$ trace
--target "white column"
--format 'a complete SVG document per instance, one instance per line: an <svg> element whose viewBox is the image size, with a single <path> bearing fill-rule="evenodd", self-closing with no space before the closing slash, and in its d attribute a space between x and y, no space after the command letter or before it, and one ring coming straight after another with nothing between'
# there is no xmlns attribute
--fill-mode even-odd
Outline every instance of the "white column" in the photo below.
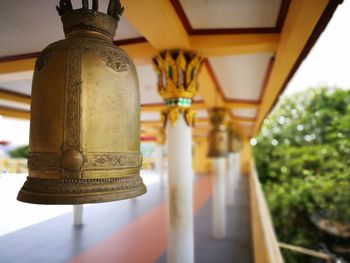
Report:
<svg viewBox="0 0 350 263"><path fill-rule="evenodd" d="M186 123L181 113L176 123L172 126L169 122L167 123L168 165L168 200L169 204L168 225L168 263L190 263L194 262L194 249L192 199L192 186L193 180L191 145L191 129Z"/></svg>
<svg viewBox="0 0 350 263"><path fill-rule="evenodd" d="M236 183L238 181L241 174L240 167L240 153L238 152L236 153L235 154L235 179L234 179Z"/></svg>
<svg viewBox="0 0 350 263"><path fill-rule="evenodd" d="M74 225L78 226L81 225L82 225L83 221L83 205L73 205L73 211L74 221Z"/></svg>
<svg viewBox="0 0 350 263"><path fill-rule="evenodd" d="M212 208L213 216L213 220L212 225L213 229L213 237L216 239L221 239L226 237L226 223L225 188L225 177L227 176L226 171L226 157L218 157L213 159L214 168L213 193L213 204Z"/></svg>
<svg viewBox="0 0 350 263"><path fill-rule="evenodd" d="M158 144L156 145L155 154L155 169L156 173L160 176L160 180L162 187L164 184L164 180L163 163L163 146L162 144Z"/></svg>
<svg viewBox="0 0 350 263"><path fill-rule="evenodd" d="M234 201L234 194L235 174L236 170L235 154L233 153L229 153L227 160L228 166L227 164L226 187L226 203L227 207L233 207Z"/></svg>

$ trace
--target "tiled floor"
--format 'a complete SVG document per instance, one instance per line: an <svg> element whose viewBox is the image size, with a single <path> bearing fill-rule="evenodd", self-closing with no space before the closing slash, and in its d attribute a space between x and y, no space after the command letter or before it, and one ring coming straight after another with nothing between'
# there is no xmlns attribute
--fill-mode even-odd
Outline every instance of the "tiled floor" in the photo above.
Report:
<svg viewBox="0 0 350 263"><path fill-rule="evenodd" d="M75 228L72 224L72 212L54 218L8 234L0 237L0 262L10 263L15 262L31 263L50 262L113 262L131 263L166 262L166 207L165 200L166 190L157 183L149 186L147 194L136 199L88 206L84 208L84 226ZM235 194L235 206L228 209L228 237L220 241L211 239L211 176L199 176L195 182L194 192L195 234L196 243L195 248L195 254L196 262L237 262L241 263L252 262L251 254L249 219L249 201L247 181L244 177L240 178Z"/></svg>

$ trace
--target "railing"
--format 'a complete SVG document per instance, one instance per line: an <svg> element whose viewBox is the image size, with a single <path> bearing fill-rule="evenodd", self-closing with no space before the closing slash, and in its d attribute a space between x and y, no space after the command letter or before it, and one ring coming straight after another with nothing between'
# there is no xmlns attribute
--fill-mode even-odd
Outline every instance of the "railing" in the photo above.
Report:
<svg viewBox="0 0 350 263"><path fill-rule="evenodd" d="M266 201L262 190L261 185L258 179L256 169L254 164L252 164L251 169L251 173L249 185L250 189L251 216L252 236L254 256L254 262L259 263L277 263L284 262L274 230Z"/></svg>

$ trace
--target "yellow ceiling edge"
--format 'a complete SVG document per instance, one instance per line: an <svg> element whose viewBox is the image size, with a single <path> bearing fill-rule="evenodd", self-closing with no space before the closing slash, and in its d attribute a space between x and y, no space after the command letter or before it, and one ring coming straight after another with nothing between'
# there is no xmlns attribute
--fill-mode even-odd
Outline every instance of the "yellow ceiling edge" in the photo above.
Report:
<svg viewBox="0 0 350 263"><path fill-rule="evenodd" d="M13 118L17 118L27 120L31 119L30 118L30 113L26 111L17 110L9 108L4 107L0 107L0 115L6 117Z"/></svg>
<svg viewBox="0 0 350 263"><path fill-rule="evenodd" d="M258 115L257 121L254 130L254 134L257 133L263 121L273 106L285 85L285 82L292 71L302 52L313 32L328 4L338 4L334 2L325 0L311 1L293 0L290 5L288 14L281 35L281 39L275 57L275 61L262 98L261 105Z"/></svg>
<svg viewBox="0 0 350 263"><path fill-rule="evenodd" d="M124 15L130 24L132 24L136 30L148 40L148 41L155 49L160 50L177 48L190 49L190 44L189 39L186 31L174 8L169 0L136 1L134 0L124 0L123 3L125 11Z"/></svg>
<svg viewBox="0 0 350 263"><path fill-rule="evenodd" d="M232 55L254 53L274 53L277 49L279 42L280 38L279 34L228 34L224 35L217 34L213 35L207 35L191 36L190 39L191 45L191 49L198 51L203 57L217 56Z"/></svg>
<svg viewBox="0 0 350 263"><path fill-rule="evenodd" d="M30 105L31 101L30 97L28 96L19 94L5 90L0 89L0 99L9 100L7 101L21 103Z"/></svg>
<svg viewBox="0 0 350 263"><path fill-rule="evenodd" d="M34 69L36 58L27 58L25 59L17 59L12 61L0 62L0 74L14 73L16 72L29 71L34 70Z"/></svg>

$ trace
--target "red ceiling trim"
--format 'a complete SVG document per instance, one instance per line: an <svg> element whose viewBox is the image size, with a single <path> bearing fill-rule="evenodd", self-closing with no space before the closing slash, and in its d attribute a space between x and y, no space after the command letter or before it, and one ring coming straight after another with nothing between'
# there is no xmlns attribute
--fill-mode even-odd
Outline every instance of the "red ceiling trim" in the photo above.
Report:
<svg viewBox="0 0 350 263"><path fill-rule="evenodd" d="M0 57L0 63L3 62L7 62L19 60L26 59L38 58L36 57L41 53L39 52L35 52L33 53L22 54L16 55L6 56Z"/></svg>
<svg viewBox="0 0 350 263"><path fill-rule="evenodd" d="M170 0L170 1L183 25L189 35L201 35L224 34L263 34L276 33L280 33L283 27L288 11L291 0L282 0L281 6L279 12L276 24L274 27L240 28L221 28L207 29L209 28L194 29L191 25L189 20L179 0Z"/></svg>
<svg viewBox="0 0 350 263"><path fill-rule="evenodd" d="M126 39L113 41L114 44L119 46L135 44L143 43L147 42L147 39L143 37L138 37L136 38Z"/></svg>
<svg viewBox="0 0 350 263"><path fill-rule="evenodd" d="M141 141L145 142L148 141L156 141L156 137L154 136L141 136Z"/></svg>
<svg viewBox="0 0 350 263"><path fill-rule="evenodd" d="M278 32L281 32L283 28L288 12L291 1L292 0L283 0L281 4L280 10L279 13L277 20L276 26L275 27Z"/></svg>

